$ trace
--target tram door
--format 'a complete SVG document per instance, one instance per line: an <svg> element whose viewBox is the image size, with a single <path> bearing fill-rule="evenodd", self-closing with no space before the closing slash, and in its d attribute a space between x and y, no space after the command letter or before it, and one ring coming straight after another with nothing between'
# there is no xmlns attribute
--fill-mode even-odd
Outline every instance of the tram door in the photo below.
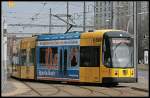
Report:
<svg viewBox="0 0 150 98"><path fill-rule="evenodd" d="M67 48L64 47L59 49L61 50L58 52L60 52L59 57L59 63L60 61L59 66L59 72L60 70L59 76L63 77L61 78L65 77L63 78L67 77L67 66L68 62L67 64L68 60L67 57L68 59L68 52Z"/></svg>

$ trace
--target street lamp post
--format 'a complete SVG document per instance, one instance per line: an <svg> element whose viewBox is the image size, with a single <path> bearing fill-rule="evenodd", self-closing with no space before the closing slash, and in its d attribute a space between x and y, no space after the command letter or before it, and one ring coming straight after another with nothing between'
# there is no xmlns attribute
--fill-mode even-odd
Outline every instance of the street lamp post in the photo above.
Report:
<svg viewBox="0 0 150 98"><path fill-rule="evenodd" d="M51 7L50 10L49 8L50 12L49 15L50 13L49 18L49 33L53 33L51 31Z"/></svg>
<svg viewBox="0 0 150 98"><path fill-rule="evenodd" d="M132 23L134 23L133 27L134 25L134 64L136 72L136 80L138 83L138 77L137 66L138 62L137 64L138 60L138 48L137 50L138 46L137 48L138 43L138 39L137 26L137 4L135 0L133 3L133 16L134 20L133 18L134 22Z"/></svg>
<svg viewBox="0 0 150 98"><path fill-rule="evenodd" d="M4 90L6 85L7 79L7 27L6 20L6 16L2 16L2 33L1 38L2 48L1 52L2 51L1 57L2 65L2 70L1 68L2 72L2 90Z"/></svg>
<svg viewBox="0 0 150 98"><path fill-rule="evenodd" d="M85 24L86 20L85 21L86 16L85 14L86 14L85 10L86 12L86 5L84 0L84 6L83 7L84 11L83 16L83 29L84 33L86 29L85 27L86 23Z"/></svg>

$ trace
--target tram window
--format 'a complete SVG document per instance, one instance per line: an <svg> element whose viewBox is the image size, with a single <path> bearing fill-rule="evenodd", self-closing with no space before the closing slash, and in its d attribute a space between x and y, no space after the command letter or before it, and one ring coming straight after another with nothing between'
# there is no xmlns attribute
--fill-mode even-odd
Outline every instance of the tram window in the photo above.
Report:
<svg viewBox="0 0 150 98"><path fill-rule="evenodd" d="M69 62L71 66L72 67L76 67L78 64L78 58L79 48L77 47L74 47L70 48L70 56L69 54L70 58L69 56Z"/></svg>
<svg viewBox="0 0 150 98"><path fill-rule="evenodd" d="M48 66L53 66L51 65L57 66L58 64L58 55L57 48L41 48L40 51L40 64Z"/></svg>
<svg viewBox="0 0 150 98"><path fill-rule="evenodd" d="M96 67L100 65L100 46L82 46L84 47L80 47L80 67Z"/></svg>
<svg viewBox="0 0 150 98"><path fill-rule="evenodd" d="M18 53L14 53L13 56L12 61L12 65L19 65L19 57Z"/></svg>
<svg viewBox="0 0 150 98"><path fill-rule="evenodd" d="M111 63L110 58L110 50L109 45L110 47L109 40L105 39L104 41L104 45L103 49L104 53L104 64L108 66L110 66L110 61Z"/></svg>
<svg viewBox="0 0 150 98"><path fill-rule="evenodd" d="M64 65L67 65L67 49L65 49L64 52Z"/></svg>
<svg viewBox="0 0 150 98"><path fill-rule="evenodd" d="M34 62L35 53L33 52L35 52L35 48L31 48L30 51L30 55L29 53L30 57L29 56L30 60L29 58L31 64L35 63Z"/></svg>
<svg viewBox="0 0 150 98"><path fill-rule="evenodd" d="M58 64L58 53L57 48L52 48L52 58L53 60L52 65L57 66Z"/></svg>
<svg viewBox="0 0 150 98"><path fill-rule="evenodd" d="M62 70L62 48L60 51L60 70Z"/></svg>
<svg viewBox="0 0 150 98"><path fill-rule="evenodd" d="M27 61L27 53L26 49L21 49L20 54L21 57L20 62L21 65L26 65Z"/></svg>
<svg viewBox="0 0 150 98"><path fill-rule="evenodd" d="M46 48L40 48L40 64L45 64L45 54Z"/></svg>

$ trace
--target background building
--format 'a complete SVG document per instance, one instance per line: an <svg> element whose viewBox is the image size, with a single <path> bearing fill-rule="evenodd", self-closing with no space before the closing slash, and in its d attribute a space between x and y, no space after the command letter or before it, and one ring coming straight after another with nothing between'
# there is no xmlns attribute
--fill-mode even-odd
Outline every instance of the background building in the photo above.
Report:
<svg viewBox="0 0 150 98"><path fill-rule="evenodd" d="M95 4L96 9L94 13L95 13L95 25L96 29L110 28L119 29L127 31L132 34L134 33L133 29L134 25L133 12L133 1L96 1ZM140 62L143 62L144 56L144 52L145 50L149 50L149 3L146 1L137 1L137 16L136 14L137 20L137 24L138 42L138 60L140 60Z"/></svg>
<svg viewBox="0 0 150 98"><path fill-rule="evenodd" d="M95 13L95 20L96 18L95 22L96 26L95 24L96 28L96 29L107 28L112 28L112 17L113 19L112 15L113 17L112 13L113 14L112 10L113 6L113 2L111 1L96 1L95 4L96 8Z"/></svg>
<svg viewBox="0 0 150 98"><path fill-rule="evenodd" d="M138 55L139 63L144 63L144 51L147 50L149 51L149 5L148 1L137 1L137 7L138 5L137 10L138 13L137 18L137 23L138 31L137 29L138 33Z"/></svg>
<svg viewBox="0 0 150 98"><path fill-rule="evenodd" d="M133 3L132 5L133 2L129 2L123 1L125 2L119 1L121 2L117 1L97 1L95 4L95 5L97 9L95 10L96 28L113 28L118 29L127 30L127 28L128 22L132 15L130 14L133 14L133 5L132 7Z"/></svg>

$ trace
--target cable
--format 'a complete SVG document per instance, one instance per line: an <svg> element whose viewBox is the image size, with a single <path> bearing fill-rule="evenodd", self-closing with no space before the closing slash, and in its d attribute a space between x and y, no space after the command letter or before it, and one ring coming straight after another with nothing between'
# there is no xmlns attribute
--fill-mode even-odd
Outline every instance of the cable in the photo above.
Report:
<svg viewBox="0 0 150 98"><path fill-rule="evenodd" d="M40 11L31 17L32 20L28 23L31 24L29 23L33 22L34 16L36 19L38 15L39 16L41 12L42 12L44 8L47 3L45 1L44 3L40 3L43 4L43 7L39 10Z"/></svg>

